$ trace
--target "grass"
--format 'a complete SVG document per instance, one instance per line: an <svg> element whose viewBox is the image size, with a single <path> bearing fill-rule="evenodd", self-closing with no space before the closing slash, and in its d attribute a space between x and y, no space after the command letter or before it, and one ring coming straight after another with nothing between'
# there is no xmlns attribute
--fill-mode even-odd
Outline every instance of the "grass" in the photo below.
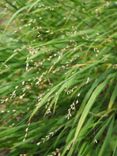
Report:
<svg viewBox="0 0 117 156"><path fill-rule="evenodd" d="M1 0L0 5L1 12L0 15L1 19L0 34L0 101L0 150L1 154L11 156L25 155L30 156L67 156L116 156L117 154L117 133L116 131L117 125L117 53L116 49L117 45L117 19L117 6L116 1L94 0L83 1L73 0L56 0L58 1L48 0L43 1L37 0L15 0L11 1L7 0Z"/></svg>

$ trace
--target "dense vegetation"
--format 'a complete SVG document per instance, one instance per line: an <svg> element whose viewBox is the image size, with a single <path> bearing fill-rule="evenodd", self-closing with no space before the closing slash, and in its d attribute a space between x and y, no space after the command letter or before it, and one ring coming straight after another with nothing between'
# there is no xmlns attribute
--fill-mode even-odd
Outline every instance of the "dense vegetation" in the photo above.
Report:
<svg viewBox="0 0 117 156"><path fill-rule="evenodd" d="M31 156L113 156L117 156L117 1L95 0L11 0L1 0L0 5L0 91L0 154L6 156Z"/></svg>

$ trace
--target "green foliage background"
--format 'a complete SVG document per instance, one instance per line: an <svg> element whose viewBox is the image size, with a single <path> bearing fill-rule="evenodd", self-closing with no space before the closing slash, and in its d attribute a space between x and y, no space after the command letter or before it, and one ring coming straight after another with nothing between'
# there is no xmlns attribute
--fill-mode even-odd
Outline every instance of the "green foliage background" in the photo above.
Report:
<svg viewBox="0 0 117 156"><path fill-rule="evenodd" d="M85 156L117 156L117 68L117 1L95 0L19 0L1 0L0 3L0 51L0 123L0 153L9 156L18 156L24 154L28 156Z"/></svg>

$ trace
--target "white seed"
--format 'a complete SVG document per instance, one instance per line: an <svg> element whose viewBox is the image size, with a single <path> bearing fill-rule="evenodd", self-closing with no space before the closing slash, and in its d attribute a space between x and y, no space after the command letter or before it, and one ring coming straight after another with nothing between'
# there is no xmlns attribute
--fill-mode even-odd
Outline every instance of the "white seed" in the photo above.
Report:
<svg viewBox="0 0 117 156"><path fill-rule="evenodd" d="M14 88L17 89L19 87L17 86Z"/></svg>
<svg viewBox="0 0 117 156"><path fill-rule="evenodd" d="M37 145L38 146L42 143L40 142L38 142Z"/></svg>
<svg viewBox="0 0 117 156"><path fill-rule="evenodd" d="M95 139L94 142L97 143L99 142Z"/></svg>
<svg viewBox="0 0 117 156"><path fill-rule="evenodd" d="M86 83L87 85L89 83L90 79L88 76Z"/></svg>
<svg viewBox="0 0 117 156"><path fill-rule="evenodd" d="M23 81L22 84L23 86L25 83L25 81Z"/></svg>
<svg viewBox="0 0 117 156"><path fill-rule="evenodd" d="M78 93L77 95L79 98L80 94L80 93Z"/></svg>
<svg viewBox="0 0 117 156"><path fill-rule="evenodd" d="M27 136L27 132L24 137L26 138Z"/></svg>
<svg viewBox="0 0 117 156"><path fill-rule="evenodd" d="M77 100L76 103L77 104L80 102Z"/></svg>
<svg viewBox="0 0 117 156"><path fill-rule="evenodd" d="M25 131L28 132L28 128L27 127Z"/></svg>

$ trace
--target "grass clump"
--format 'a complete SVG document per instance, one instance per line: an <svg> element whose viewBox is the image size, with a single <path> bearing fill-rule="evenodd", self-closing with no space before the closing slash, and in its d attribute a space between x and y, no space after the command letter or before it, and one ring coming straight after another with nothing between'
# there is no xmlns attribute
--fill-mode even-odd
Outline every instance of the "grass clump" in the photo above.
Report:
<svg viewBox="0 0 117 156"><path fill-rule="evenodd" d="M7 0L1 0L0 4L1 8L0 45L0 95L1 99L0 112L0 143L1 153L11 156L25 155L30 156L51 156L55 155L62 156L108 156L117 156L117 134L116 130L117 126L117 51L117 33L116 29L117 23L117 5L115 1L95 0L82 1L74 0L58 0L54 1L50 0L28 0L15 0L11 1Z"/></svg>

